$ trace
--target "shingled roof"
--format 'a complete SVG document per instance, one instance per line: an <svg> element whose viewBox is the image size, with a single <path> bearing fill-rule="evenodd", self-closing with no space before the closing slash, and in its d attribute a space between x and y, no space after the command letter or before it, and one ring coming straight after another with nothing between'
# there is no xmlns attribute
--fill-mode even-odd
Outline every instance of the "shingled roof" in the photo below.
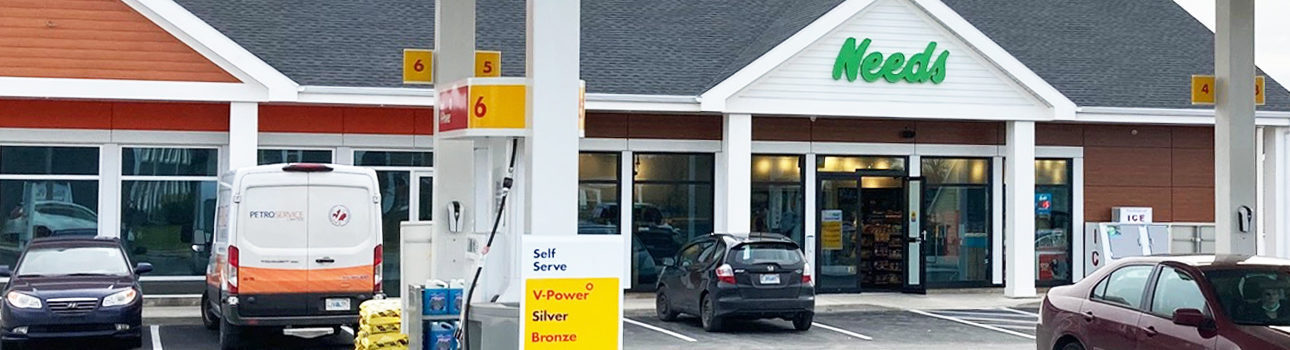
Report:
<svg viewBox="0 0 1290 350"><path fill-rule="evenodd" d="M1089 0L1034 0L1021 3L1010 0L941 0L1080 106L1195 108L1188 101L1189 75L1213 72L1213 34L1171 0L1112 2ZM842 2L838 0L752 0L728 1L655 0L583 0L582 7L581 74L591 93L697 96L722 81ZM344 1L340 0L176 0L177 2L301 85L379 87L401 87L401 49L433 47L434 0ZM503 76L524 75L525 3L517 0L477 0L477 48L503 51ZM1269 79L1266 110L1290 110L1290 92Z"/></svg>
<svg viewBox="0 0 1290 350"><path fill-rule="evenodd" d="M1098 0L1030 0L1023 2L1003 0L941 0L1079 106L1166 108L1213 108L1190 105L1190 76L1194 74L1214 74L1214 33L1171 0L1102 1ZM1270 78L1266 81L1268 94L1263 110L1290 111L1290 92Z"/></svg>

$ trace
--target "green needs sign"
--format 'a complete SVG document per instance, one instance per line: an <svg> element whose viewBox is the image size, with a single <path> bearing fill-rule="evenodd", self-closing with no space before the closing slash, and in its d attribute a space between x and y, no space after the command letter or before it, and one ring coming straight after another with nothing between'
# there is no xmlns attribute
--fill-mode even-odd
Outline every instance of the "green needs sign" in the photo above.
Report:
<svg viewBox="0 0 1290 350"><path fill-rule="evenodd" d="M950 52L944 50L932 60L937 43L929 42L924 51L907 57L902 53L893 53L885 57L880 51L868 51L871 40L867 38L857 44L856 38L848 38L842 45L833 67L832 76L834 80L840 80L845 76L848 82L853 82L859 77L868 82L874 82L881 78L891 83L895 83L901 80L911 83L923 83L929 81L935 84L941 83L946 77L945 65Z"/></svg>

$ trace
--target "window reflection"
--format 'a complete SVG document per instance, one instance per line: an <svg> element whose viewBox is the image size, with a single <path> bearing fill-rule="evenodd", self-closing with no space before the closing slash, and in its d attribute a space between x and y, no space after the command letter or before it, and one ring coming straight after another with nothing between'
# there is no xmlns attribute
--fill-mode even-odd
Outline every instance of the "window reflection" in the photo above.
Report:
<svg viewBox="0 0 1290 350"><path fill-rule="evenodd" d="M971 286L989 284L989 245L990 217L989 159L984 159L924 157L922 161L922 173L925 179L925 187L923 195L924 215L923 227L927 232L925 252L928 286Z"/></svg>
<svg viewBox="0 0 1290 350"><path fill-rule="evenodd" d="M751 232L769 232L782 234L792 239L803 247L804 205L804 187L802 181L802 156L788 156L754 155L752 159L752 187L750 195L751 212Z"/></svg>
<svg viewBox="0 0 1290 350"><path fill-rule="evenodd" d="M1035 246L1037 258L1036 274L1037 284L1046 286L1071 283L1072 199L1072 188L1069 181L1071 172L1070 161L1065 159L1040 159L1035 161L1036 174L1035 203Z"/></svg>
<svg viewBox="0 0 1290 350"><path fill-rule="evenodd" d="M579 155L578 214L578 234L620 234L619 226L621 217L619 207L619 176L620 170L619 153L598 153L584 152Z"/></svg>
<svg viewBox="0 0 1290 350"><path fill-rule="evenodd" d="M713 228L713 184L714 156L710 154L636 154L634 159L635 181L633 193L633 251L643 256L642 260L633 258L634 286L652 289L657 278L662 259L676 256L677 251L684 243L697 236L711 233Z"/></svg>

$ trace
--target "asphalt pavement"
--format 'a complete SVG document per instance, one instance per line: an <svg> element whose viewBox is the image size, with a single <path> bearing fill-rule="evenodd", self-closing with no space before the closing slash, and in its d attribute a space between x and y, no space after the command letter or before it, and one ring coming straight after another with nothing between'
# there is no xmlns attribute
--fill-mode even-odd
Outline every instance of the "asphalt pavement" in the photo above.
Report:
<svg viewBox="0 0 1290 350"><path fill-rule="evenodd" d="M720 349L940 349L969 347L973 349L1033 349L1034 327L1037 318L1035 305L965 309L907 309L885 308L856 311L821 312L816 315L814 327L807 331L795 331L790 321L778 320L731 321L724 332L704 332L697 318L684 316L675 322L664 322L657 319L652 311L636 310L626 312L623 328L625 349L676 349L695 350ZM219 349L217 332L204 329L197 317L158 317L145 320L144 349L153 350L172 349L195 350ZM313 339L303 339L275 334L255 334L255 349L287 349L330 350L353 349L351 333L344 333ZM34 349L103 349L105 344L100 341L47 343Z"/></svg>

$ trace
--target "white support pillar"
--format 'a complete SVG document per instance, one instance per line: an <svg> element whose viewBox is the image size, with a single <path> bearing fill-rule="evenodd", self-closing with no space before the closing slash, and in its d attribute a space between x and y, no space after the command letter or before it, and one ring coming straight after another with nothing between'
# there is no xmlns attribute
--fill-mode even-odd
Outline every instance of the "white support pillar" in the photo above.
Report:
<svg viewBox="0 0 1290 350"><path fill-rule="evenodd" d="M818 209L817 190L817 155L813 150L805 156L805 160L803 165L806 167L805 172L804 187L805 191L804 220L805 227L804 234L805 251L808 262L815 266L819 266L816 262L816 252L817 248L816 244L817 228L818 223L817 218Z"/></svg>
<svg viewBox="0 0 1290 350"><path fill-rule="evenodd" d="M1290 256L1288 249L1287 222L1286 216L1290 212L1287 207L1287 174L1287 158L1286 129L1277 127L1266 127L1263 129L1262 182L1261 221L1263 226L1260 231L1266 239L1264 245L1267 255L1285 258Z"/></svg>
<svg viewBox="0 0 1290 350"><path fill-rule="evenodd" d="M227 171L257 165L258 139L258 104L251 102L231 102L230 107L228 142L228 164Z"/></svg>
<svg viewBox="0 0 1290 350"><path fill-rule="evenodd" d="M722 150L724 163L719 166L724 169L725 176L723 197L725 211L716 213L723 216L725 221L725 231L733 233L746 233L751 231L751 217L750 194L751 190L752 122L752 116L748 114L725 114L724 120Z"/></svg>
<svg viewBox="0 0 1290 350"><path fill-rule="evenodd" d="M101 146L100 151L99 171L100 177L99 183L98 222L99 235L107 237L120 237L121 200L122 151L119 144L111 143Z"/></svg>
<svg viewBox="0 0 1290 350"><path fill-rule="evenodd" d="M1006 257L1005 296L1020 298L1036 296L1035 279L1036 260L1035 253L1034 217L1035 157L1035 123L1031 121L1008 121L1007 126L1007 137L1005 165L1005 181L1007 185L1004 198L1006 211L1005 236Z"/></svg>
<svg viewBox="0 0 1290 350"><path fill-rule="evenodd" d="M445 237L452 234L446 221L451 203L458 202L462 208L461 223L462 233L474 233L476 218L490 217L490 213L477 213L475 203L475 186L479 186L475 178L475 153L473 141L449 140L435 136L433 141L435 177L433 184L432 202L436 224L432 227L434 237ZM433 75L436 86L445 86L473 75L474 69L475 19L475 0L435 0L435 22L434 35L435 49ZM430 277L442 280L470 278L467 273L474 273L473 266L464 269L460 264L446 263L452 259L460 259L460 251L435 257L437 263L431 263L430 276L414 276L404 275L399 287L405 291L409 283L419 283ZM494 292L482 288L485 292L475 293L475 301L484 300ZM438 123L435 123L435 134L439 136ZM425 261L430 261L431 256L424 256ZM494 266L507 266L501 263Z"/></svg>
<svg viewBox="0 0 1290 350"><path fill-rule="evenodd" d="M530 132L525 141L527 155L526 178L529 190L524 205L530 211L526 233L552 235L577 235L576 195L579 134L578 125L580 57L580 0L549 1L527 0L526 70L527 74L527 106L526 121Z"/></svg>
<svg viewBox="0 0 1290 350"><path fill-rule="evenodd" d="M1222 254L1254 254L1256 250L1256 231L1253 227L1253 220L1239 218L1242 212L1258 213L1256 198L1256 165L1254 103L1254 0L1217 0L1215 45L1216 107L1215 145L1215 185L1216 252ZM1250 220L1247 230L1241 231L1240 221Z"/></svg>

